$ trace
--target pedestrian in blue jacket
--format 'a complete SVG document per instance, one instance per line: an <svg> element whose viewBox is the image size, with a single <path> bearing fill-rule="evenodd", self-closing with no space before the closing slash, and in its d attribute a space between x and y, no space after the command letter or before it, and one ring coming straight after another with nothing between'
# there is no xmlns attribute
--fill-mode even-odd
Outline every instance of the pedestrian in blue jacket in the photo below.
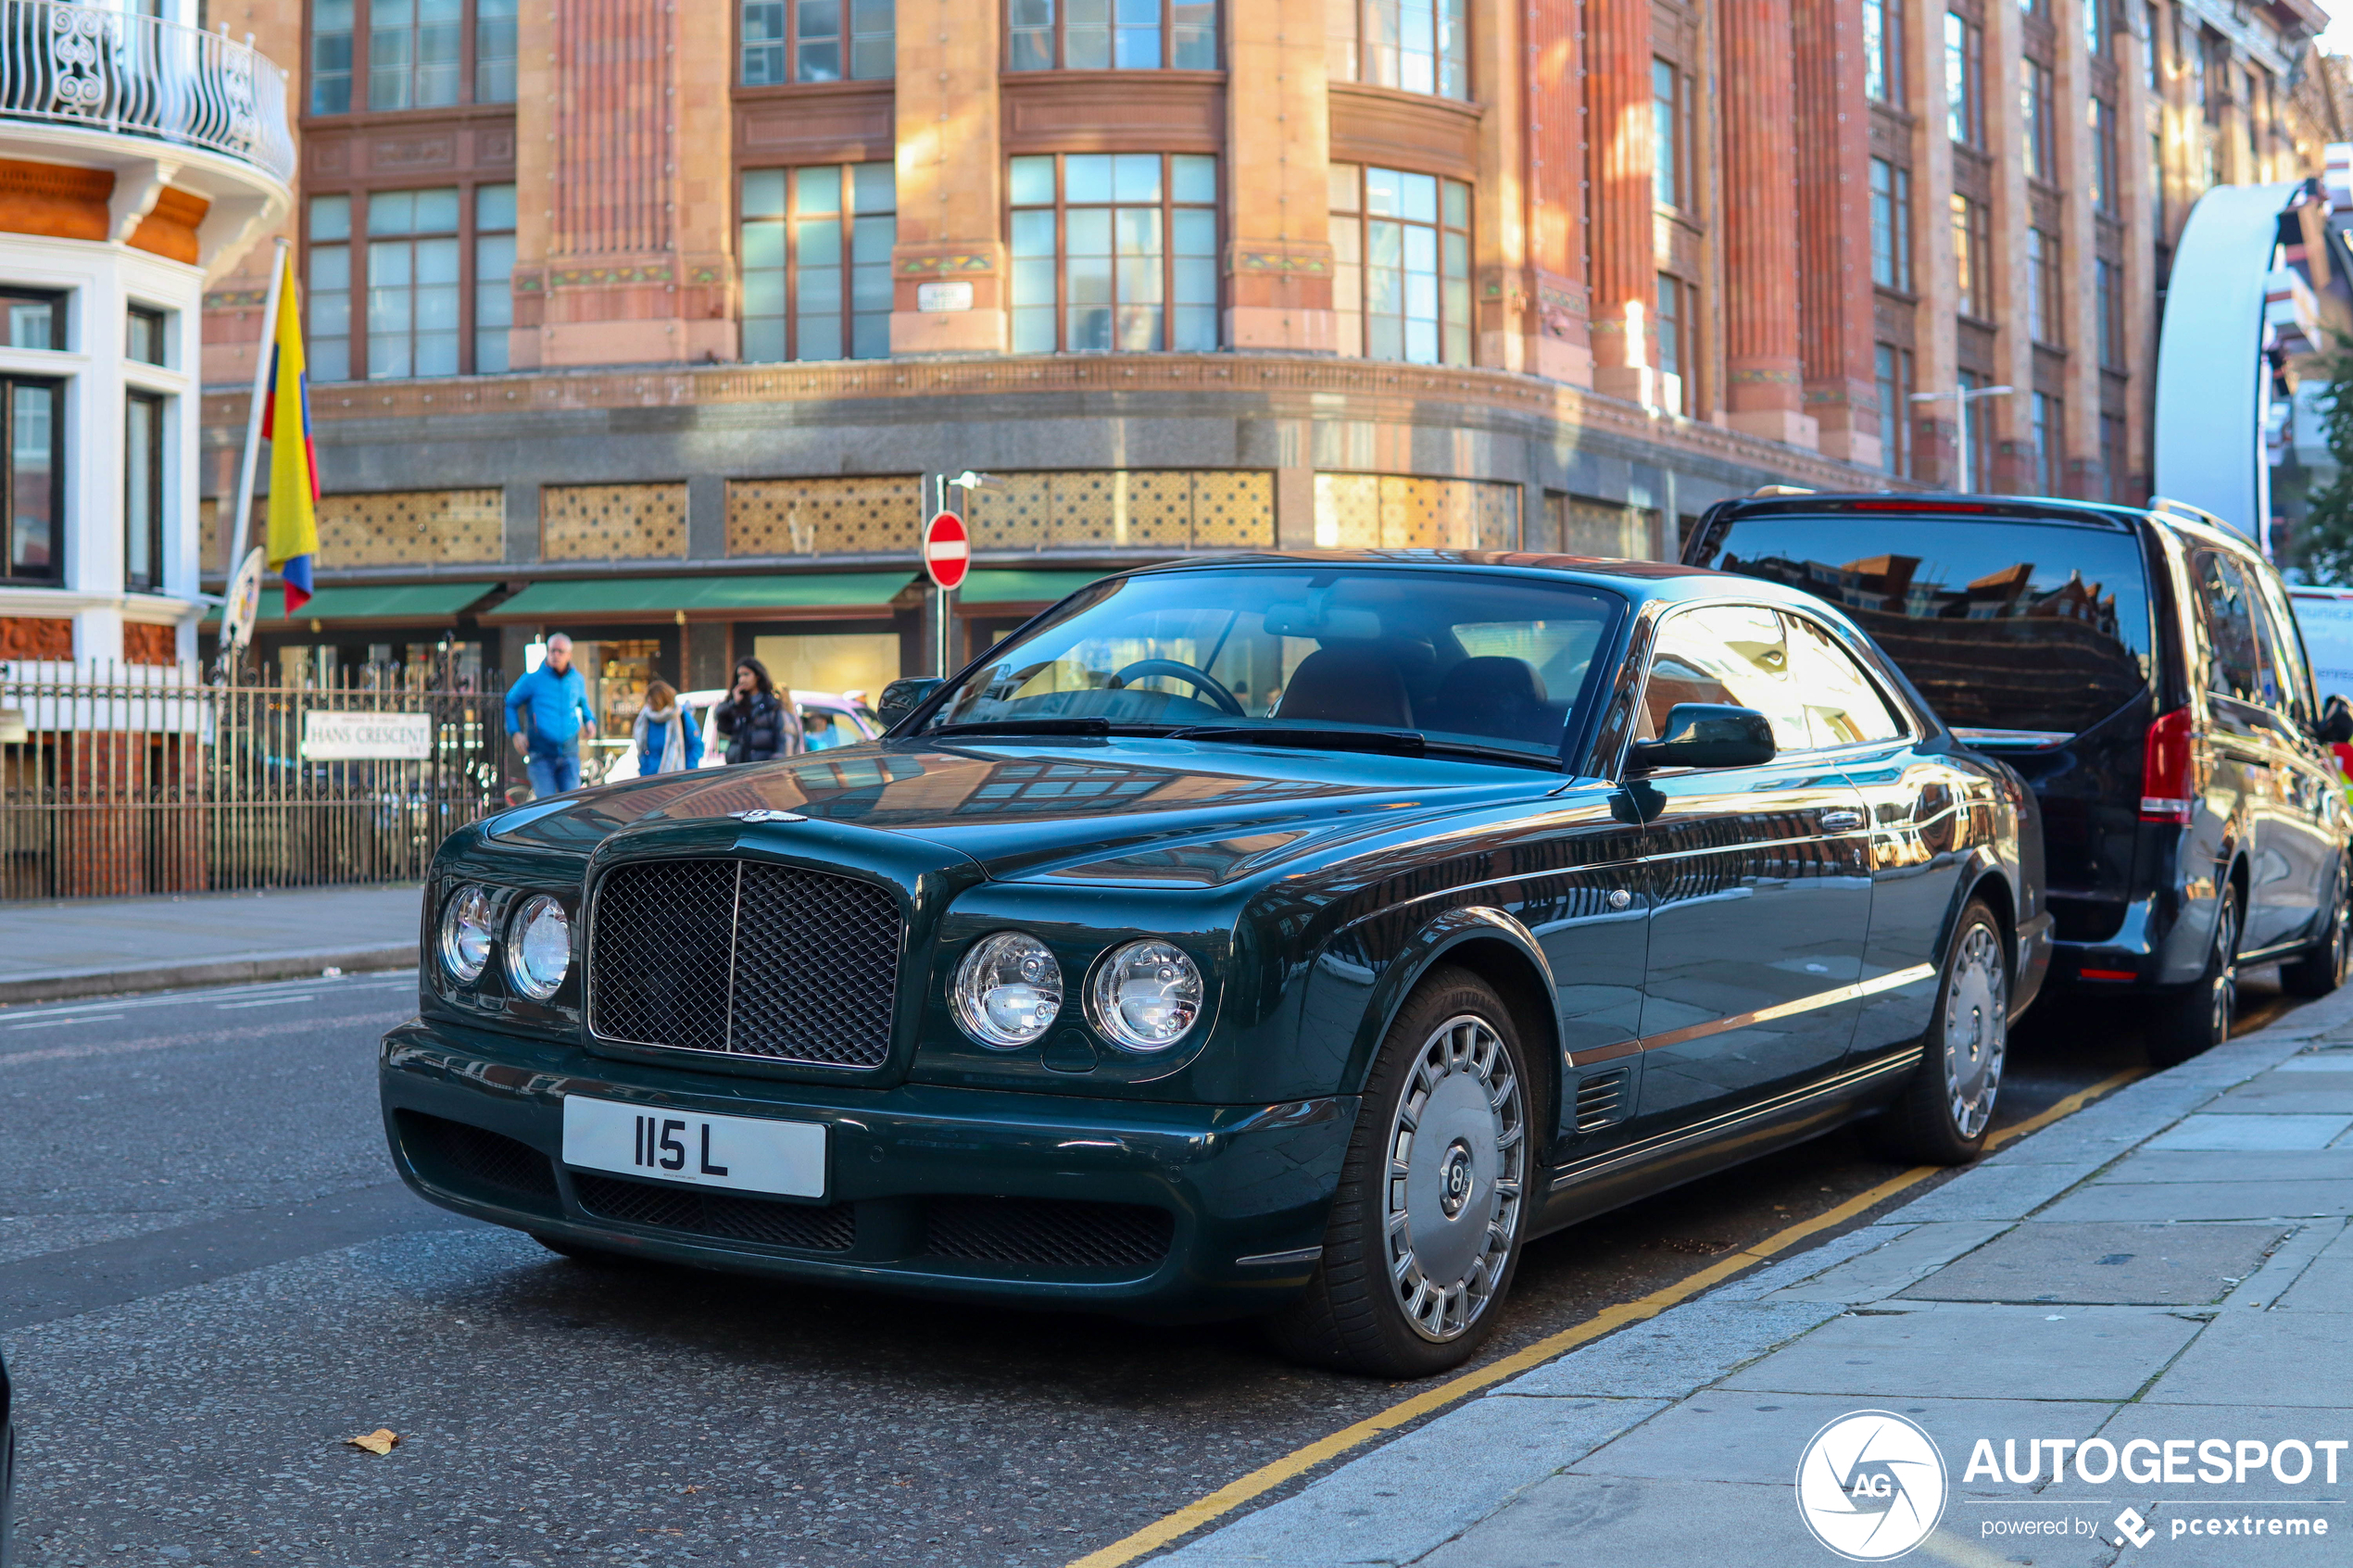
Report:
<svg viewBox="0 0 2353 1568"><path fill-rule="evenodd" d="M572 640L560 632L548 638L543 664L510 685L505 699L506 722L517 752L524 758L535 795L542 797L576 789L580 784L579 742L584 733L594 734L594 715L585 695L585 679L572 664Z"/></svg>

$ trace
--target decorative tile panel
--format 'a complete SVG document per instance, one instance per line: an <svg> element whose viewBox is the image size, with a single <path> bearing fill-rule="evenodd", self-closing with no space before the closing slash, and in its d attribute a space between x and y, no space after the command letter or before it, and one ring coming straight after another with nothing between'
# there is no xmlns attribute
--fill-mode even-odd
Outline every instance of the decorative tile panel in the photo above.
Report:
<svg viewBox="0 0 2353 1568"><path fill-rule="evenodd" d="M1264 472L1213 470L1069 470L1065 471L1000 474L1001 487L973 493L969 509L975 546L979 551L1038 551L1051 548L1185 549L1271 546L1275 539L1273 477Z"/></svg>
<svg viewBox="0 0 2353 1568"><path fill-rule="evenodd" d="M919 546L922 521L922 480L912 475L735 481L727 486L727 553L731 556L759 556L915 553Z"/></svg>
<svg viewBox="0 0 2353 1568"><path fill-rule="evenodd" d="M1410 476L1319 473L1315 477L1315 541L1322 547L1516 550L1520 541L1518 485Z"/></svg>
<svg viewBox="0 0 2353 1568"><path fill-rule="evenodd" d="M493 562L504 558L504 493L496 487L476 489L321 495L318 505L319 564L321 568L462 562ZM226 545L209 537L215 523L208 517L207 561L218 560Z"/></svg>
<svg viewBox="0 0 2353 1568"><path fill-rule="evenodd" d="M687 485L678 483L544 487L541 503L542 557L548 560L594 560L685 557Z"/></svg>
<svg viewBox="0 0 2353 1568"><path fill-rule="evenodd" d="M1633 507L1555 494L1546 497L1547 524L1553 537L1532 542L1530 547L1576 555L1642 559L1650 554L1649 513Z"/></svg>

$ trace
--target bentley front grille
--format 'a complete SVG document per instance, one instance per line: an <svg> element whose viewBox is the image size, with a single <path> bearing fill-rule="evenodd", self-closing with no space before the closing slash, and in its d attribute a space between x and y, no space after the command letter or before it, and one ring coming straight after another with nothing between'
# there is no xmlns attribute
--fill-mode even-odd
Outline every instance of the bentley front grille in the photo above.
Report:
<svg viewBox="0 0 2353 1568"><path fill-rule="evenodd" d="M638 862L619 867L603 877L597 890L586 965L591 1033L609 1041L827 1066L871 1069L888 1057L902 924L895 894L881 884L762 862L710 859Z"/></svg>

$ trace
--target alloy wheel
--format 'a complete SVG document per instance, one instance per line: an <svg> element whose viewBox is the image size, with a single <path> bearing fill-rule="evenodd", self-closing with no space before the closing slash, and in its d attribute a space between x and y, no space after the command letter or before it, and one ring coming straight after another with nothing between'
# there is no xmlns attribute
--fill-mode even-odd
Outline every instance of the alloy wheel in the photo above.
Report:
<svg viewBox="0 0 2353 1568"><path fill-rule="evenodd" d="M2007 1049L2007 980L2001 945L1993 930L1981 921L1966 931L1946 988L1942 1034L1945 1086L1954 1123L1962 1138L1974 1138L1983 1131L1994 1108Z"/></svg>
<svg viewBox="0 0 2353 1568"><path fill-rule="evenodd" d="M1394 1299L1417 1335L1435 1343L1458 1338L1481 1316L1504 1277L1518 1227L1527 1159L1525 1098L1509 1052L1492 1027L1476 1015L1460 1015L1442 1023L1430 1035L1410 1066L1390 1128L1385 1200L1386 1261Z"/></svg>
<svg viewBox="0 0 2353 1568"><path fill-rule="evenodd" d="M2218 918L2214 971L2210 985L2210 1037L2215 1044L2228 1041L2236 1006L2238 914L2235 899L2225 899Z"/></svg>

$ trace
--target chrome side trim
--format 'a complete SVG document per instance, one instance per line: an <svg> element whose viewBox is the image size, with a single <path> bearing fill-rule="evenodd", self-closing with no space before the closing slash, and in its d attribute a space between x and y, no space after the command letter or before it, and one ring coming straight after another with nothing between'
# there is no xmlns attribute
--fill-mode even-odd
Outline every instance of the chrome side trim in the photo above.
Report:
<svg viewBox="0 0 2353 1568"><path fill-rule="evenodd" d="M1660 1134L1640 1143L1597 1154L1586 1161L1555 1171L1549 1191L1557 1192L1692 1143L1708 1140L1815 1099L1828 1098L1876 1079L1909 1071L1924 1058L1923 1047L1916 1046L1753 1106L1725 1113L1703 1123Z"/></svg>
<svg viewBox="0 0 2353 1568"><path fill-rule="evenodd" d="M1281 1252L1239 1257L1235 1260L1236 1266L1249 1267L1291 1265L1318 1261L1325 1250L1321 1245L1310 1247Z"/></svg>
<svg viewBox="0 0 2353 1568"><path fill-rule="evenodd" d="M1937 975L1935 965L1922 963L1870 979L1757 1010L1647 1036L1623 1045L1606 1047L1578 1056L1571 1065L1585 1066L1628 1054L1680 1045L1709 1035L1792 1016L1896 989Z"/></svg>

